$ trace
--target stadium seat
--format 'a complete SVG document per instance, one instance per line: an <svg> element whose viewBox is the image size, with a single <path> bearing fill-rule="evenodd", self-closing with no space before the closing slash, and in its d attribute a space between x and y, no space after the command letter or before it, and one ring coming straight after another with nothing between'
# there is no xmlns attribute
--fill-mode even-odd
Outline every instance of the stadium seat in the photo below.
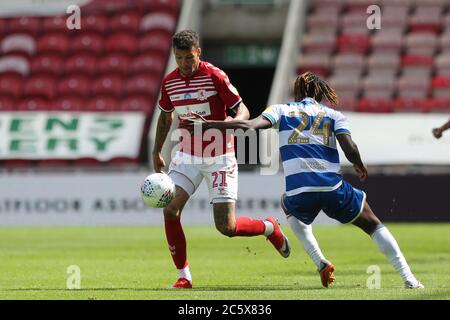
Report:
<svg viewBox="0 0 450 320"><path fill-rule="evenodd" d="M385 54L374 54L370 55L367 59L367 67L369 75L374 76L384 76L391 77L395 76L398 72L400 65L400 58L398 54L392 53L387 53Z"/></svg>
<svg viewBox="0 0 450 320"><path fill-rule="evenodd" d="M360 76L365 70L365 59L362 54L354 53L339 53L334 56L332 63L332 68L334 71L334 73L342 74L346 74L352 76Z"/></svg>
<svg viewBox="0 0 450 320"><path fill-rule="evenodd" d="M367 15L364 10L359 12L357 11L351 11L341 16L340 25L341 33L346 34L359 34L366 35L371 31L367 26Z"/></svg>
<svg viewBox="0 0 450 320"><path fill-rule="evenodd" d="M41 29L43 33L62 33L67 32L67 18L63 16L53 16L49 17L44 17L43 20L42 24ZM83 28L85 27L83 24Z"/></svg>
<svg viewBox="0 0 450 320"><path fill-rule="evenodd" d="M10 34L1 40L0 49L3 54L14 54L23 55L27 57L34 55L36 51L36 43L33 37L27 34Z"/></svg>
<svg viewBox="0 0 450 320"><path fill-rule="evenodd" d="M364 98L366 99L363 99L359 100L358 107L358 111L362 112L381 113L388 112L392 112L393 108L392 101L383 99L376 98L372 99Z"/></svg>
<svg viewBox="0 0 450 320"><path fill-rule="evenodd" d="M435 33L427 32L411 32L406 36L405 43L406 53L410 55L419 55L432 56L435 52L438 45L438 39Z"/></svg>
<svg viewBox="0 0 450 320"><path fill-rule="evenodd" d="M37 97L35 98L31 97L29 98L24 98L23 100L19 101L18 105L17 110L22 111L48 111L52 110L52 104L46 99Z"/></svg>
<svg viewBox="0 0 450 320"><path fill-rule="evenodd" d="M419 77L414 75L403 75L398 78L398 97L403 98L412 98L425 99L429 95L431 82L428 76Z"/></svg>
<svg viewBox="0 0 450 320"><path fill-rule="evenodd" d="M132 59L129 69L130 73L153 73L159 76L163 73L166 67L167 59L161 55L157 54L148 53L146 54L142 54Z"/></svg>
<svg viewBox="0 0 450 320"><path fill-rule="evenodd" d="M52 109L55 111L59 111L63 112L65 111L70 112L74 112L83 110L85 106L85 103L83 99L78 96L63 96L56 98L53 102Z"/></svg>
<svg viewBox="0 0 450 320"><path fill-rule="evenodd" d="M82 32L93 33L103 34L108 31L109 25L107 16L102 14L90 14L86 15L82 15L81 20L82 29L81 30Z"/></svg>
<svg viewBox="0 0 450 320"><path fill-rule="evenodd" d="M117 13L110 18L109 31L112 32L125 32L138 33L140 25L141 17L138 13L131 11L127 12L121 12Z"/></svg>
<svg viewBox="0 0 450 320"><path fill-rule="evenodd" d="M37 46L39 53L53 53L63 55L65 55L69 49L70 41L69 37L64 33L49 33L45 34L38 39Z"/></svg>
<svg viewBox="0 0 450 320"><path fill-rule="evenodd" d="M3 97L7 97L16 98L20 96L22 92L23 83L24 81L21 75L17 74L0 74L0 96Z"/></svg>
<svg viewBox="0 0 450 320"><path fill-rule="evenodd" d="M319 53L324 55L327 54L331 54L335 50L336 46L336 38L334 35L314 33L315 34L306 33L303 38L303 43L304 53L310 54L315 53Z"/></svg>
<svg viewBox="0 0 450 320"><path fill-rule="evenodd" d="M340 101L343 99L347 100L357 100L361 88L361 84L359 76L351 77L346 74L340 75L334 75L328 79L330 86L335 89Z"/></svg>
<svg viewBox="0 0 450 320"><path fill-rule="evenodd" d="M104 49L104 43L103 39L99 34L91 32L87 32L79 35L74 38L71 44L72 52L82 53L89 53L99 55L103 53Z"/></svg>
<svg viewBox="0 0 450 320"><path fill-rule="evenodd" d="M147 96L152 95L156 95L158 92L160 84L160 80L152 76L146 75L137 75L130 78L126 81L126 93L130 95L143 95Z"/></svg>
<svg viewBox="0 0 450 320"><path fill-rule="evenodd" d="M0 111L13 111L17 110L17 103L15 99L11 97L6 96L2 96L4 95L0 93Z"/></svg>
<svg viewBox="0 0 450 320"><path fill-rule="evenodd" d="M83 7L83 12L86 12L87 14L110 13L120 12L126 10L132 9L135 5L135 0L94 0L96 1L91 1L84 6Z"/></svg>
<svg viewBox="0 0 450 320"><path fill-rule="evenodd" d="M30 67L29 63L27 59L21 56L8 55L6 56L0 57L0 74L11 73L16 73L21 75L22 76L27 76L30 72Z"/></svg>
<svg viewBox="0 0 450 320"><path fill-rule="evenodd" d="M12 18L9 22L9 32L12 33L20 33L33 35L39 32L42 30L40 18L36 17L20 16L22 17Z"/></svg>
<svg viewBox="0 0 450 320"><path fill-rule="evenodd" d="M106 50L109 52L122 53L131 55L135 53L135 52L138 47L138 43L136 37L129 33L120 32L111 35L107 38L106 43Z"/></svg>
<svg viewBox="0 0 450 320"><path fill-rule="evenodd" d="M140 36L138 40L138 48L141 53L158 53L166 57L168 54L171 47L171 35L165 32L155 31L151 31Z"/></svg>
<svg viewBox="0 0 450 320"><path fill-rule="evenodd" d="M409 30L413 32L420 31L427 31L432 32L437 34L441 31L443 19L441 15L442 13L442 8L424 6L424 7L419 6L414 13L409 19Z"/></svg>
<svg viewBox="0 0 450 320"><path fill-rule="evenodd" d="M422 99L414 98L402 97L404 98L397 98L393 103L394 108L396 112L424 112L428 111L424 106L424 101L425 103L426 99Z"/></svg>
<svg viewBox="0 0 450 320"><path fill-rule="evenodd" d="M330 74L330 70L331 64L329 55L325 54L314 53L312 54L306 54L300 55L298 63L299 73L303 73L307 71L310 71L324 77L328 76Z"/></svg>
<svg viewBox="0 0 450 320"><path fill-rule="evenodd" d="M131 95L125 98L120 102L119 109L122 111L127 111L131 112L135 111L144 112L152 112L155 107L155 103L154 99L150 98L147 96L135 95L137 96Z"/></svg>
<svg viewBox="0 0 450 320"><path fill-rule="evenodd" d="M310 33L323 33L335 35L339 27L338 22L339 22L337 9L336 12L332 12L328 11L325 13L315 12L307 17L307 23L308 29Z"/></svg>
<svg viewBox="0 0 450 320"><path fill-rule="evenodd" d="M420 77L429 77L433 69L434 63L433 56L413 55L404 55L402 58L402 71L403 75L412 75Z"/></svg>
<svg viewBox="0 0 450 320"><path fill-rule="evenodd" d="M368 75L367 77L363 79L363 97L371 99L375 99L377 98L387 100L391 100L394 94L396 87L396 83L394 77Z"/></svg>
<svg viewBox="0 0 450 320"><path fill-rule="evenodd" d="M137 3L140 8L146 10L144 9L149 10L154 12L158 11L162 11L170 13L174 15L177 15L179 11L181 5L180 0L137 0L138 3Z"/></svg>
<svg viewBox="0 0 450 320"><path fill-rule="evenodd" d="M356 53L363 54L367 53L370 47L370 41L369 36L362 34L342 34L338 36L338 48L339 52L346 53Z"/></svg>
<svg viewBox="0 0 450 320"><path fill-rule="evenodd" d="M164 31L168 33L173 33L175 29L176 25L176 20L174 16L170 14L162 12L151 12L143 17L140 22L140 28L141 32L147 32L151 31L158 30Z"/></svg>
<svg viewBox="0 0 450 320"><path fill-rule="evenodd" d="M109 55L100 59L99 58L98 67L99 72L104 73L120 73L125 75L128 71L129 67L130 59L127 55L121 54L113 53Z"/></svg>
<svg viewBox="0 0 450 320"><path fill-rule="evenodd" d="M61 56L54 54L42 54L32 58L31 65L31 70L34 75L39 74L47 74L53 76L59 76L63 72L64 68L63 69L64 60Z"/></svg>
<svg viewBox="0 0 450 320"><path fill-rule="evenodd" d="M432 89L433 97L436 98L450 98L450 75L445 75L441 76L435 76L432 80Z"/></svg>
<svg viewBox="0 0 450 320"><path fill-rule="evenodd" d="M80 74L73 74L63 77L65 78L60 79L57 86L57 90L58 96L71 96L69 95L77 96L81 98L86 97L89 93L91 89L91 82L88 76Z"/></svg>
<svg viewBox="0 0 450 320"><path fill-rule="evenodd" d="M124 86L122 77L117 74L104 74L94 80L92 85L93 93L96 95L105 95L121 97Z"/></svg>
<svg viewBox="0 0 450 320"><path fill-rule="evenodd" d="M423 102L423 106L422 109L427 112L442 112L449 113L450 111L450 98L431 98L433 99L428 99Z"/></svg>
<svg viewBox="0 0 450 320"><path fill-rule="evenodd" d="M345 5L345 9L350 12L355 12L359 13L362 12L366 12L366 10L369 6L377 3L377 1L371 0L346 0L344 1Z"/></svg>
<svg viewBox="0 0 450 320"><path fill-rule="evenodd" d="M358 100L356 99L342 97L338 95L339 103L338 101L338 106L335 107L326 102L324 103L327 105L329 105L333 108L339 111L349 111L354 112L358 111Z"/></svg>
<svg viewBox="0 0 450 320"><path fill-rule="evenodd" d="M91 75L95 74L97 67L97 59L94 55L87 53L77 53L72 56L67 58L66 59L64 69L65 73L71 74L72 73L80 73L91 76Z"/></svg>
<svg viewBox="0 0 450 320"><path fill-rule="evenodd" d="M8 20L0 18L0 40L3 36L4 35L9 34Z"/></svg>
<svg viewBox="0 0 450 320"><path fill-rule="evenodd" d="M381 31L376 32L371 38L371 45L373 54L381 54L390 53L399 54L403 47L403 43L404 39L402 34L392 33L388 33L381 29Z"/></svg>
<svg viewBox="0 0 450 320"><path fill-rule="evenodd" d="M45 75L37 75L31 77L25 82L24 93L29 96L46 98L47 99L52 99L55 95L55 89L56 85L55 80L53 77Z"/></svg>
<svg viewBox="0 0 450 320"><path fill-rule="evenodd" d="M90 111L101 112L105 111L107 112L118 111L119 109L119 104L117 98L114 96L103 96L97 95L92 98L88 100L85 107L83 111Z"/></svg>
<svg viewBox="0 0 450 320"><path fill-rule="evenodd" d="M445 75L450 76L450 52L444 52L436 56L434 60L436 73L437 76Z"/></svg>

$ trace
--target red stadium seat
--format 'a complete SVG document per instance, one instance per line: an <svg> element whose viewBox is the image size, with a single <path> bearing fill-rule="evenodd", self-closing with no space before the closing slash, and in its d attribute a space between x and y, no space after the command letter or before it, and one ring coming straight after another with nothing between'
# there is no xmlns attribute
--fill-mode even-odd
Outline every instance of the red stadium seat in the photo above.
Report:
<svg viewBox="0 0 450 320"><path fill-rule="evenodd" d="M59 96L65 96L72 95L77 96L81 98L86 97L89 93L91 89L91 85L89 77L85 75L79 74L73 74L61 79L58 83L58 88L57 88Z"/></svg>
<svg viewBox="0 0 450 320"><path fill-rule="evenodd" d="M63 33L49 33L45 34L38 39L37 45L39 53L54 53L58 54L63 55L68 51L70 42L71 41L67 35Z"/></svg>
<svg viewBox="0 0 450 320"><path fill-rule="evenodd" d="M157 54L146 53L148 54L142 54L132 59L130 67L130 73L145 73L147 72L157 74L158 76L162 74L166 68L167 58Z"/></svg>
<svg viewBox="0 0 450 320"><path fill-rule="evenodd" d="M124 86L122 77L116 74L105 74L94 80L92 85L93 93L96 95L100 95L121 96L122 92Z"/></svg>
<svg viewBox="0 0 450 320"><path fill-rule="evenodd" d="M104 49L104 43L103 39L99 34L95 33L90 33L86 32L75 37L71 44L71 48L73 52L82 53L80 52L95 54L99 55L103 53Z"/></svg>
<svg viewBox="0 0 450 320"><path fill-rule="evenodd" d="M81 27L82 25L81 31L89 33L97 33L102 34L108 31L109 25L108 21L108 17L106 15L98 14L89 14L87 15L82 15L81 20Z"/></svg>
<svg viewBox="0 0 450 320"><path fill-rule="evenodd" d="M43 18L42 27L42 32L45 33L63 33L68 31L67 26L67 18L63 16L50 16L52 17L47 17Z"/></svg>
<svg viewBox="0 0 450 320"><path fill-rule="evenodd" d="M140 30L143 32L147 32L155 30L161 30L170 33L174 32L176 25L176 18L172 15L167 13L161 12L151 12L142 18L140 22Z"/></svg>
<svg viewBox="0 0 450 320"><path fill-rule="evenodd" d="M155 103L154 99L148 96L141 96L137 95L139 96L129 96L122 100L120 103L119 109L122 111L138 111L143 112L152 111L155 107Z"/></svg>
<svg viewBox="0 0 450 320"><path fill-rule="evenodd" d="M53 101L52 109L56 111L60 111L62 112L66 111L70 112L79 111L83 110L85 106L85 103L83 99L77 96L61 96L63 97L59 97Z"/></svg>
<svg viewBox="0 0 450 320"><path fill-rule="evenodd" d="M136 37L129 33L120 32L111 35L107 39L105 43L106 49L109 52L114 52L118 53L118 52L131 55L135 53L135 52L138 47L138 43Z"/></svg>
<svg viewBox="0 0 450 320"><path fill-rule="evenodd" d="M136 6L135 1L137 0L94 0L96 1L91 1L82 7L82 11L88 14L94 14L108 12L114 13L115 12L119 12L130 9Z"/></svg>
<svg viewBox="0 0 450 320"><path fill-rule="evenodd" d="M338 38L338 46L339 52L350 52L364 54L369 50L370 46L370 41L368 35L356 34L341 34Z"/></svg>
<svg viewBox="0 0 450 320"><path fill-rule="evenodd" d="M329 76L331 67L330 59L329 55L318 54L314 53L315 54L304 54L299 57L298 63L299 73L303 73L307 71L310 71L324 77Z"/></svg>
<svg viewBox="0 0 450 320"><path fill-rule="evenodd" d="M411 32L420 31L427 31L432 32L437 34L441 31L443 19L441 15L442 11L440 8L430 7L418 7L413 15L409 19L409 28Z"/></svg>
<svg viewBox="0 0 450 320"><path fill-rule="evenodd" d="M126 90L127 94L132 95L134 94L139 95L156 95L158 92L160 84L160 80L154 77L147 75L138 75L128 79L126 83Z"/></svg>
<svg viewBox="0 0 450 320"><path fill-rule="evenodd" d="M424 103L427 99L423 99L413 98L404 97L402 98L398 98L394 101L393 105L396 112L424 112L428 111L424 108Z"/></svg>
<svg viewBox="0 0 450 320"><path fill-rule="evenodd" d="M21 111L48 111L52 110L52 105L47 99L36 97L37 98L30 97L32 98L25 98L18 103L18 107L17 109Z"/></svg>
<svg viewBox="0 0 450 320"><path fill-rule="evenodd" d="M402 68L403 75L412 75L420 77L429 77L432 71L434 64L434 60L433 56L413 55L406 55L402 57L402 64L403 70Z"/></svg>
<svg viewBox="0 0 450 320"><path fill-rule="evenodd" d="M29 63L27 59L21 56L7 55L9 56L4 56L0 58L0 74L11 73L16 73L21 75L22 76L27 76L30 72L30 67Z"/></svg>
<svg viewBox="0 0 450 320"><path fill-rule="evenodd" d="M0 96L0 111L13 111L17 110L17 103L15 99L11 97L3 96L1 93Z"/></svg>
<svg viewBox="0 0 450 320"><path fill-rule="evenodd" d="M23 77L17 74L2 74L4 75L0 75L0 96L3 97L11 97L16 98L20 96L22 92L23 82L24 82Z"/></svg>
<svg viewBox="0 0 450 320"><path fill-rule="evenodd" d="M78 53L66 59L65 66L64 68L66 73L82 73L88 75L92 75L96 72L97 68L97 60L96 56L86 53Z"/></svg>
<svg viewBox="0 0 450 320"><path fill-rule="evenodd" d="M139 7L147 11L149 10L154 12L159 11L163 11L168 12L174 15L177 15L180 8L181 4L179 0L137 0L138 4Z"/></svg>
<svg viewBox="0 0 450 320"><path fill-rule="evenodd" d="M132 11L128 12L120 12L116 14L110 18L110 25L109 32L127 32L138 33L139 29L141 17L138 13Z"/></svg>
<svg viewBox="0 0 450 320"><path fill-rule="evenodd" d="M5 35L9 33L8 21L6 19L0 18L0 40L4 34Z"/></svg>
<svg viewBox="0 0 450 320"><path fill-rule="evenodd" d="M158 53L164 56L167 56L171 47L171 37L168 33L156 31L146 33L139 37L138 48L141 53L151 52Z"/></svg>
<svg viewBox="0 0 450 320"><path fill-rule="evenodd" d="M3 54L9 53L10 54L18 54L27 56L32 56L36 51L36 43L33 37L27 34L12 34L7 36L1 41L0 48Z"/></svg>
<svg viewBox="0 0 450 320"><path fill-rule="evenodd" d="M31 34L31 35L35 34L41 30L42 30L41 24L42 24L41 18L33 17L21 16L23 17L13 18L9 21L9 32L12 33L18 33Z"/></svg>
<svg viewBox="0 0 450 320"><path fill-rule="evenodd" d="M445 75L441 76L436 76L432 79L432 83L433 97L438 98L450 98L450 75Z"/></svg>
<svg viewBox="0 0 450 320"><path fill-rule="evenodd" d="M55 76L59 76L62 73L64 60L61 56L54 54L43 54L38 56L33 57L31 64L31 70L34 75L40 73L47 74Z"/></svg>
<svg viewBox="0 0 450 320"><path fill-rule="evenodd" d="M127 56L122 54L114 53L100 59L98 65L99 71L102 73L119 73L126 74L128 71L130 62L130 58Z"/></svg>
<svg viewBox="0 0 450 320"><path fill-rule="evenodd" d="M55 95L55 88L56 86L55 79L52 77L44 75L36 75L38 76L33 76L26 81L25 84L24 93L29 96L46 98L47 99L52 99Z"/></svg>
<svg viewBox="0 0 450 320"><path fill-rule="evenodd" d="M423 104L422 108L424 111L431 112L450 112L450 98L431 98L433 99L428 99L423 102Z"/></svg>
<svg viewBox="0 0 450 320"><path fill-rule="evenodd" d="M393 105L392 101L383 99L369 99L365 98L367 99L361 99L358 104L358 110L361 112L381 113L394 111L393 110Z"/></svg>
<svg viewBox="0 0 450 320"><path fill-rule="evenodd" d="M86 106L83 111L94 111L98 112L103 111L111 112L116 111L119 109L119 104L117 98L113 96L95 96L87 101Z"/></svg>

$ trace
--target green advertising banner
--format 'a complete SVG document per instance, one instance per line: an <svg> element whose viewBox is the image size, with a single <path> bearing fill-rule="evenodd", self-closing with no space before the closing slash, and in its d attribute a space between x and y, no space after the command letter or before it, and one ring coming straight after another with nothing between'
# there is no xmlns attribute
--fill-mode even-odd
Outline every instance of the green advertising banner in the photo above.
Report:
<svg viewBox="0 0 450 320"><path fill-rule="evenodd" d="M115 157L127 157L134 158L138 157L144 126L145 116L141 113L73 113L65 112L61 113L55 112L50 113L40 112L0 112L0 159L75 159L85 157L95 158L104 162Z"/></svg>

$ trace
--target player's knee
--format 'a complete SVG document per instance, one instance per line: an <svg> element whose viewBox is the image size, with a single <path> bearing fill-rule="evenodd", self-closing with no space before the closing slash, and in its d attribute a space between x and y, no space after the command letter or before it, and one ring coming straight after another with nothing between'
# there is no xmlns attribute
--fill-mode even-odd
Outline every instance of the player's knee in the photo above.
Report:
<svg viewBox="0 0 450 320"><path fill-rule="evenodd" d="M222 234L228 237L234 237L235 235L235 227L230 225L216 225L216 229Z"/></svg>
<svg viewBox="0 0 450 320"><path fill-rule="evenodd" d="M176 219L179 217L180 212L179 208L176 205L170 204L163 209L164 218L169 220Z"/></svg>

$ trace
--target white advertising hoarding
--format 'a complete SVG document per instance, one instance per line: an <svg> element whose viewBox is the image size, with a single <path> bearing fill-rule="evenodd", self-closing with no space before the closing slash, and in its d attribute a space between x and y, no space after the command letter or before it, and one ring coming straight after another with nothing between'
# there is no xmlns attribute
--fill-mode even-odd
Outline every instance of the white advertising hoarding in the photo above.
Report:
<svg viewBox="0 0 450 320"><path fill-rule="evenodd" d="M42 112L0 112L0 159L75 159L85 157L89 157L104 161L117 157L125 157L136 158L139 154L145 119L145 114L137 112L105 113L85 112L81 113L59 112L46 113Z"/></svg>
<svg viewBox="0 0 450 320"><path fill-rule="evenodd" d="M134 225L163 224L163 216L162 209L147 208L142 201L140 194L140 184L149 172L121 173L75 173L66 174L0 174L0 226L29 225ZM284 180L283 175L279 174L272 176L260 176L259 174L239 173L239 198L236 215L249 216L255 218L265 218L273 216L279 219L280 223L286 224L285 216L280 207L280 200L284 187ZM203 182L184 208L182 215L182 224L208 224L214 226L212 206L209 202L209 197L206 183ZM330 219L321 215L316 222L321 223L332 223Z"/></svg>
<svg viewBox="0 0 450 320"><path fill-rule="evenodd" d="M450 119L450 114L401 113L379 114L356 113L344 112L348 120L353 139L357 144L364 162L369 165L421 164L422 165L430 164L437 165L450 165L450 134L445 133L441 139L436 139L432 134L432 129L441 126ZM343 164L349 164L349 163L340 149L340 159Z"/></svg>

